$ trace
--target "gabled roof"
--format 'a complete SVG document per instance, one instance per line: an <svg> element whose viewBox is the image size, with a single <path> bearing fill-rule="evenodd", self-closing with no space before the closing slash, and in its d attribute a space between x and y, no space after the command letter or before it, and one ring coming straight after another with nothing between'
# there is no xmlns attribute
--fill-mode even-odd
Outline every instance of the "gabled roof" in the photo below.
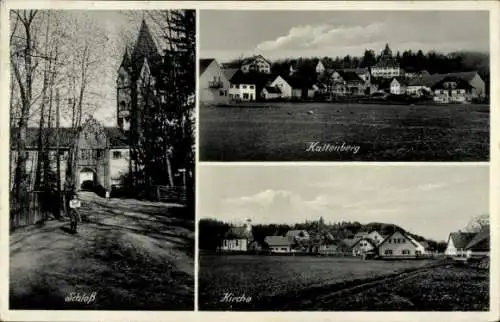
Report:
<svg viewBox="0 0 500 322"><path fill-rule="evenodd" d="M254 72L246 73L242 72L241 70L237 70L234 74L230 79L231 84L251 84L255 85L260 88L263 88L270 80L274 80L275 76L271 75L272 74L252 73Z"/></svg>
<svg viewBox="0 0 500 322"><path fill-rule="evenodd" d="M289 246L290 244L290 242L288 238L281 236L266 236L265 238L265 242L270 246Z"/></svg>
<svg viewBox="0 0 500 322"><path fill-rule="evenodd" d="M281 89L280 91L279 87L266 86L265 88L268 93L273 94L281 94Z"/></svg>
<svg viewBox="0 0 500 322"><path fill-rule="evenodd" d="M215 61L215 59L213 58L207 58L205 59L200 59L199 64L199 75L201 76L211 63Z"/></svg>
<svg viewBox="0 0 500 322"><path fill-rule="evenodd" d="M482 230L478 233L474 235L474 236L464 248L468 250L477 251L486 251L490 249L490 238L489 227L488 229L484 229Z"/></svg>
<svg viewBox="0 0 500 322"><path fill-rule="evenodd" d="M383 245L387 240L391 238L394 234L399 233L404 237L410 241L416 247L423 246L408 234L398 230L396 231L386 237L380 244L379 246Z"/></svg>
<svg viewBox="0 0 500 322"><path fill-rule="evenodd" d="M430 87L433 89L439 89L444 88L444 83L451 81L453 81L457 83L457 88L462 89L470 89L474 88L470 83L463 79L455 76L447 76L443 78L440 81Z"/></svg>
<svg viewBox="0 0 500 322"><path fill-rule="evenodd" d="M256 55L249 57L243 59L241 64L242 66L245 65L249 64L256 60L256 59L260 57L260 58L264 59L267 63L271 64L265 57L259 54L260 55Z"/></svg>
<svg viewBox="0 0 500 322"><path fill-rule="evenodd" d="M340 70L335 70L331 73L333 74L333 72L337 72L342 78L344 81L349 82L364 82L364 81L356 72L352 71L348 71L339 69Z"/></svg>
<svg viewBox="0 0 500 322"><path fill-rule="evenodd" d="M351 248L356 246L360 241L364 240L370 243L374 248L377 247L377 243L375 241L368 237L364 237L355 239L356 241L352 244Z"/></svg>
<svg viewBox="0 0 500 322"><path fill-rule="evenodd" d="M462 72L458 72L445 74L429 74L425 70L421 72L421 76L413 78L409 83L409 86L424 86L431 87L435 85L444 79L448 77L453 77L464 80L464 81L469 82L477 75L478 75L477 71Z"/></svg>
<svg viewBox="0 0 500 322"><path fill-rule="evenodd" d="M449 237L452 241L456 249L464 249L474 237L477 233L459 232L452 232Z"/></svg>
<svg viewBox="0 0 500 322"><path fill-rule="evenodd" d="M343 244L348 248L352 248L356 243L356 242L360 240L358 239L351 239L348 238L344 239L340 242Z"/></svg>
<svg viewBox="0 0 500 322"><path fill-rule="evenodd" d="M286 77L281 76L292 88L293 89L301 89L306 88L311 89L314 84L314 82L306 80L302 78L294 76L290 76Z"/></svg>
<svg viewBox="0 0 500 322"><path fill-rule="evenodd" d="M239 69L237 68L224 68L222 69L224 74L228 80L231 80L234 75Z"/></svg>

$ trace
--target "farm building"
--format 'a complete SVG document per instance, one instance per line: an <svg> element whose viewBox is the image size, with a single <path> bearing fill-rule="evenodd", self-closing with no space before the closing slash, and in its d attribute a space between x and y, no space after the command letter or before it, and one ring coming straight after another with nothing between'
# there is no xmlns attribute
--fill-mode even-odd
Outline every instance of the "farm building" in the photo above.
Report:
<svg viewBox="0 0 500 322"><path fill-rule="evenodd" d="M489 229L482 229L479 233L463 232L454 232L449 235L447 247L445 251L445 255L456 258L468 258L480 256L489 256L490 246L489 244L490 240Z"/></svg>
<svg viewBox="0 0 500 322"><path fill-rule="evenodd" d="M291 251L291 243L289 239L289 238L281 236L268 236L264 238L269 250L270 251L274 253L290 253Z"/></svg>
<svg viewBox="0 0 500 322"><path fill-rule="evenodd" d="M248 251L249 245L253 240L251 220L247 218L245 225L241 227L231 227L227 233L226 233L224 238L222 242L221 249L223 251Z"/></svg>
<svg viewBox="0 0 500 322"><path fill-rule="evenodd" d="M413 238L407 234L399 231L397 231L387 237L378 247L379 255L383 258L413 258L421 256L426 254L425 247L418 242Z"/></svg>

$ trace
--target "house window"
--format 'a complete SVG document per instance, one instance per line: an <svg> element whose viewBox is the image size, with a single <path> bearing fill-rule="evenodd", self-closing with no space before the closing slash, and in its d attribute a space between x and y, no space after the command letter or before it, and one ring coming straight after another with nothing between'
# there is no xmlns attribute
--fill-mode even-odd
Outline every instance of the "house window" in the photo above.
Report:
<svg viewBox="0 0 500 322"><path fill-rule="evenodd" d="M247 85L242 85L242 88L245 89L247 88Z"/></svg>
<svg viewBox="0 0 500 322"><path fill-rule="evenodd" d="M225 96L225 91L224 90L220 90L219 95L221 96Z"/></svg>
<svg viewBox="0 0 500 322"><path fill-rule="evenodd" d="M420 255L423 253L421 251L417 250L415 251L415 255Z"/></svg>
<svg viewBox="0 0 500 322"><path fill-rule="evenodd" d="M384 251L384 254L387 255L392 255L393 253L391 249L388 249Z"/></svg>
<svg viewBox="0 0 500 322"><path fill-rule="evenodd" d="M288 249L286 248L281 248L282 251L286 251Z"/></svg>
<svg viewBox="0 0 500 322"><path fill-rule="evenodd" d="M239 242L237 239L235 242L236 247L237 245L238 247Z"/></svg>
<svg viewBox="0 0 500 322"><path fill-rule="evenodd" d="M122 151L113 151L112 157L114 158L112 159L120 159L122 157L121 152Z"/></svg>
<svg viewBox="0 0 500 322"><path fill-rule="evenodd" d="M254 85L250 85L249 87L250 89L254 89L256 87Z"/></svg>
<svg viewBox="0 0 500 322"><path fill-rule="evenodd" d="M406 250L402 250L402 254L405 255L409 255L410 253L410 251L405 249Z"/></svg>

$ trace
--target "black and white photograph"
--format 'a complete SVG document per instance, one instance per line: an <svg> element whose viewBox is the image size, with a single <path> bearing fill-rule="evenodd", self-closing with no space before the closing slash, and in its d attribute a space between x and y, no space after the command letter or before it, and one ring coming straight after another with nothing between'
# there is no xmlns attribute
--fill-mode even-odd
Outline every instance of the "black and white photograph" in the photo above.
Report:
<svg viewBox="0 0 500 322"><path fill-rule="evenodd" d="M10 39L10 173L9 310L132 310L193 311L194 307L195 181L195 147L196 10L83 10L27 9L9 11Z"/></svg>
<svg viewBox="0 0 500 322"><path fill-rule="evenodd" d="M199 95L200 161L224 162L267 161L488 161L490 133L490 52L489 11L455 11L409 10L405 11L337 10L200 10Z"/></svg>
<svg viewBox="0 0 500 322"><path fill-rule="evenodd" d="M199 238L198 307L200 311L481 311L490 311L490 248L489 165L419 165L293 166L215 166L201 165L199 171L200 207L198 233Z"/></svg>

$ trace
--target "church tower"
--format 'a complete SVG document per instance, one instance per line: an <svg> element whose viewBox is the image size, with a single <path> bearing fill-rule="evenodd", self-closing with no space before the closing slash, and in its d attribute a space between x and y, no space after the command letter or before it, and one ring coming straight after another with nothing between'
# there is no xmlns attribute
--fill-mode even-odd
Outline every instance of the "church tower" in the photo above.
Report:
<svg viewBox="0 0 500 322"><path fill-rule="evenodd" d="M127 49L126 49L123 57L122 62L118 71L117 86L117 122L119 129L125 133L130 130L131 117L132 101L132 71L131 60Z"/></svg>
<svg viewBox="0 0 500 322"><path fill-rule="evenodd" d="M131 50L126 47L118 73L117 82L117 123L120 130L127 134L140 131L141 116L142 110L141 101L139 98L141 89L139 87L142 82L141 79L147 73L149 77L150 72L155 66L161 58L159 52L149 29L145 21L143 19L135 45Z"/></svg>

